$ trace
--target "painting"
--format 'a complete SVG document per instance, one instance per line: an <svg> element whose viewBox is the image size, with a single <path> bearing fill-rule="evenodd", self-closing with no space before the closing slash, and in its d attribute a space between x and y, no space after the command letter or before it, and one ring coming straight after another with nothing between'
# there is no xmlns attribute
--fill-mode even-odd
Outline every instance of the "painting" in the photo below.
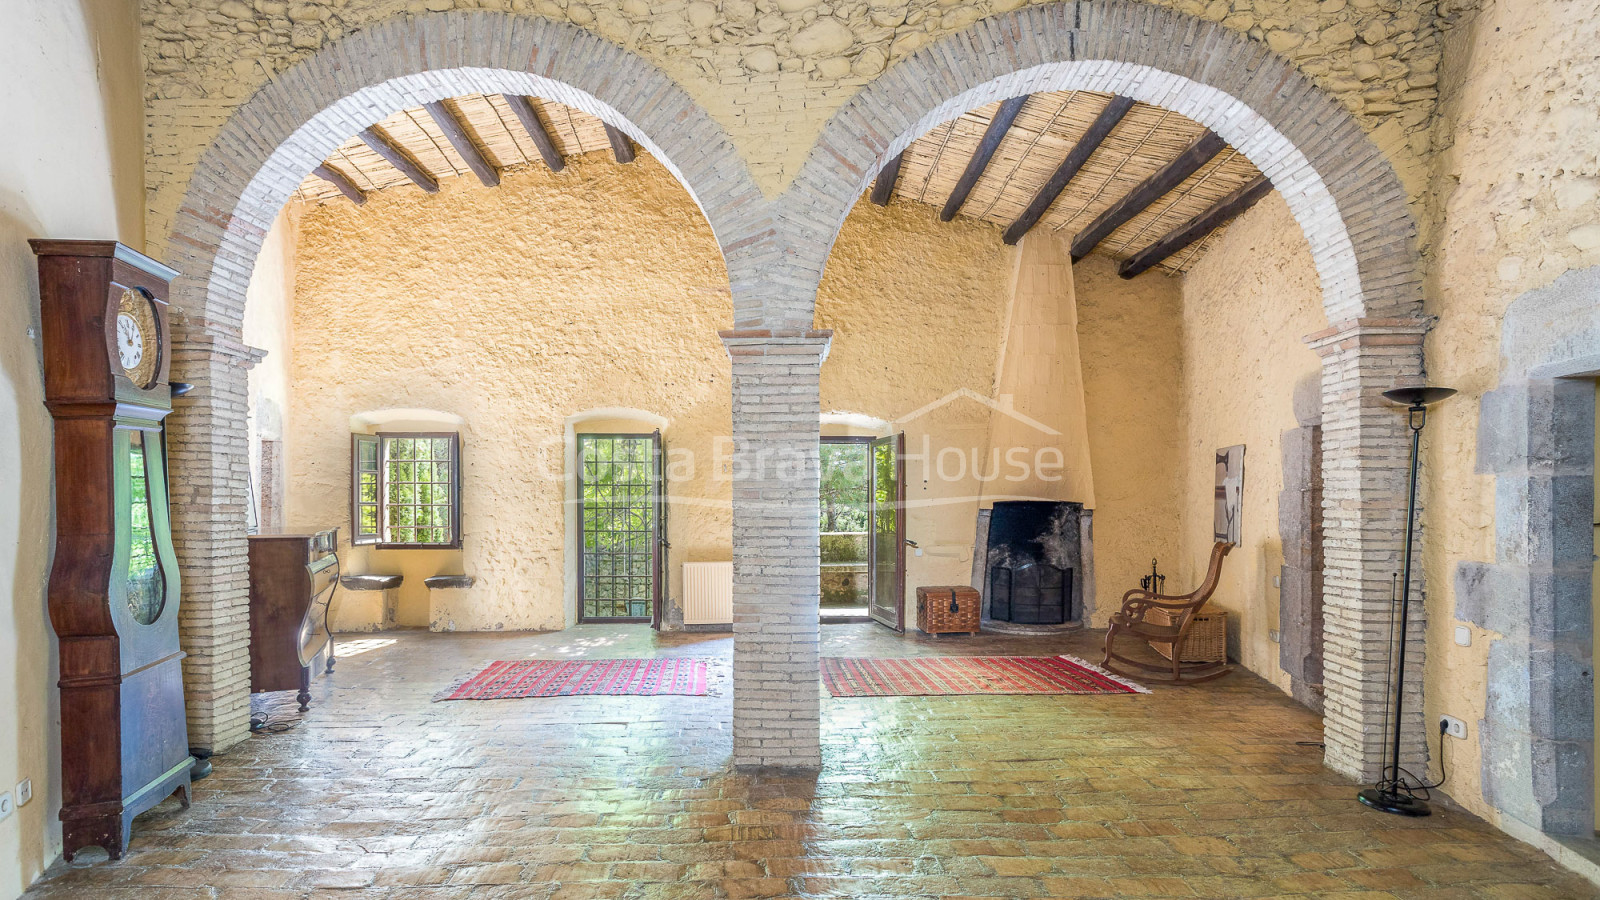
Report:
<svg viewBox="0 0 1600 900"><path fill-rule="evenodd" d="M1216 472L1214 524L1215 540L1239 545L1241 538L1242 497L1245 445L1236 445L1218 450L1215 457Z"/></svg>

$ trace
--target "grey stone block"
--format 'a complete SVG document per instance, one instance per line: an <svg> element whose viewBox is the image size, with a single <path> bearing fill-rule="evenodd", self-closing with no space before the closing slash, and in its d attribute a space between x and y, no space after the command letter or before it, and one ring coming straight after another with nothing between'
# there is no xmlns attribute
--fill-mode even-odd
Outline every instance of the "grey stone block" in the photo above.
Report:
<svg viewBox="0 0 1600 900"><path fill-rule="evenodd" d="M1544 739L1562 742L1592 742L1594 735L1594 713L1593 670L1587 653L1564 652L1547 646L1536 649L1529 654L1529 687L1531 691L1528 722L1531 733Z"/></svg>
<svg viewBox="0 0 1600 900"><path fill-rule="evenodd" d="M1453 591L1455 601L1454 618L1482 627L1486 627L1488 610L1494 592L1499 569L1492 564L1474 561L1462 561L1457 564L1454 576Z"/></svg>
<svg viewBox="0 0 1600 900"><path fill-rule="evenodd" d="M1535 738L1532 742L1529 762L1532 774L1531 799L1537 809L1538 825L1545 833L1592 836L1594 828L1593 767L1593 741L1560 741Z"/></svg>
<svg viewBox="0 0 1600 900"><path fill-rule="evenodd" d="M1477 460L1475 470L1478 474L1498 474L1519 471L1527 465L1528 388L1526 382L1506 384L1484 394L1480 401L1477 442Z"/></svg>
<svg viewBox="0 0 1600 900"><path fill-rule="evenodd" d="M1525 574L1526 596L1526 633L1534 645L1561 643L1587 646L1593 638L1592 603L1593 584L1589 573L1579 574L1533 571Z"/></svg>

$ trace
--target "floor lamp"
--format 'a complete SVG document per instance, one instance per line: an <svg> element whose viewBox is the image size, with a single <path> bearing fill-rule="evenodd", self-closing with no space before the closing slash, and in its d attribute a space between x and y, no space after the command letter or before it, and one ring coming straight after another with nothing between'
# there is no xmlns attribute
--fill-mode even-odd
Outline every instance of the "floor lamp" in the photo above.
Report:
<svg viewBox="0 0 1600 900"><path fill-rule="evenodd" d="M1435 387L1406 387L1388 390L1382 395L1390 401L1408 407L1408 423L1412 434L1407 517L1404 542L1399 619L1399 636L1393 685L1393 731L1376 785L1359 792L1358 799L1367 806L1388 813L1415 817L1431 815L1431 810L1427 802L1414 796L1411 789L1403 780L1400 762L1410 592L1412 580L1414 536L1415 532L1420 436L1426 422L1426 407L1456 394L1455 389Z"/></svg>

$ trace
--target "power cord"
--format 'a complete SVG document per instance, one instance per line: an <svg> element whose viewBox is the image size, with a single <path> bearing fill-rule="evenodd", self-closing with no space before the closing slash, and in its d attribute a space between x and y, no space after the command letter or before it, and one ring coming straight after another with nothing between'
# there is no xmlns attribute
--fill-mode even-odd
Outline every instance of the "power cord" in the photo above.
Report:
<svg viewBox="0 0 1600 900"><path fill-rule="evenodd" d="M249 730L256 734L281 734L301 725L300 719L274 721L269 714L263 712L251 715Z"/></svg>
<svg viewBox="0 0 1600 900"><path fill-rule="evenodd" d="M1395 775L1392 786L1393 792L1425 801L1431 800L1431 790L1441 787L1448 781L1448 774L1445 747L1445 739L1448 733L1448 724L1441 719L1439 726L1439 751L1441 775L1438 781L1432 782L1418 778L1408 770L1397 765L1394 768Z"/></svg>

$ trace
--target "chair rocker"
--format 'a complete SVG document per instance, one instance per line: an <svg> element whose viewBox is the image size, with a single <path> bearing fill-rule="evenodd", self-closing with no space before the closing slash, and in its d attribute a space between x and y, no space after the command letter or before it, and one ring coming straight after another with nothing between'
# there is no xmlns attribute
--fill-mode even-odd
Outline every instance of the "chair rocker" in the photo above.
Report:
<svg viewBox="0 0 1600 900"><path fill-rule="evenodd" d="M1115 673L1132 677L1146 677L1170 684L1196 684L1219 677L1232 671L1226 660L1189 663L1184 662L1184 649L1190 627L1217 587L1223 559L1235 545L1219 541L1214 545L1207 574L1199 588L1184 595L1165 595L1141 589L1130 590L1124 596L1120 611L1112 616L1106 638L1102 667ZM1139 661L1116 653L1113 645L1120 636L1137 639L1152 645L1163 644L1170 646L1170 665L1156 665ZM1125 671L1119 665L1139 669L1141 673Z"/></svg>

